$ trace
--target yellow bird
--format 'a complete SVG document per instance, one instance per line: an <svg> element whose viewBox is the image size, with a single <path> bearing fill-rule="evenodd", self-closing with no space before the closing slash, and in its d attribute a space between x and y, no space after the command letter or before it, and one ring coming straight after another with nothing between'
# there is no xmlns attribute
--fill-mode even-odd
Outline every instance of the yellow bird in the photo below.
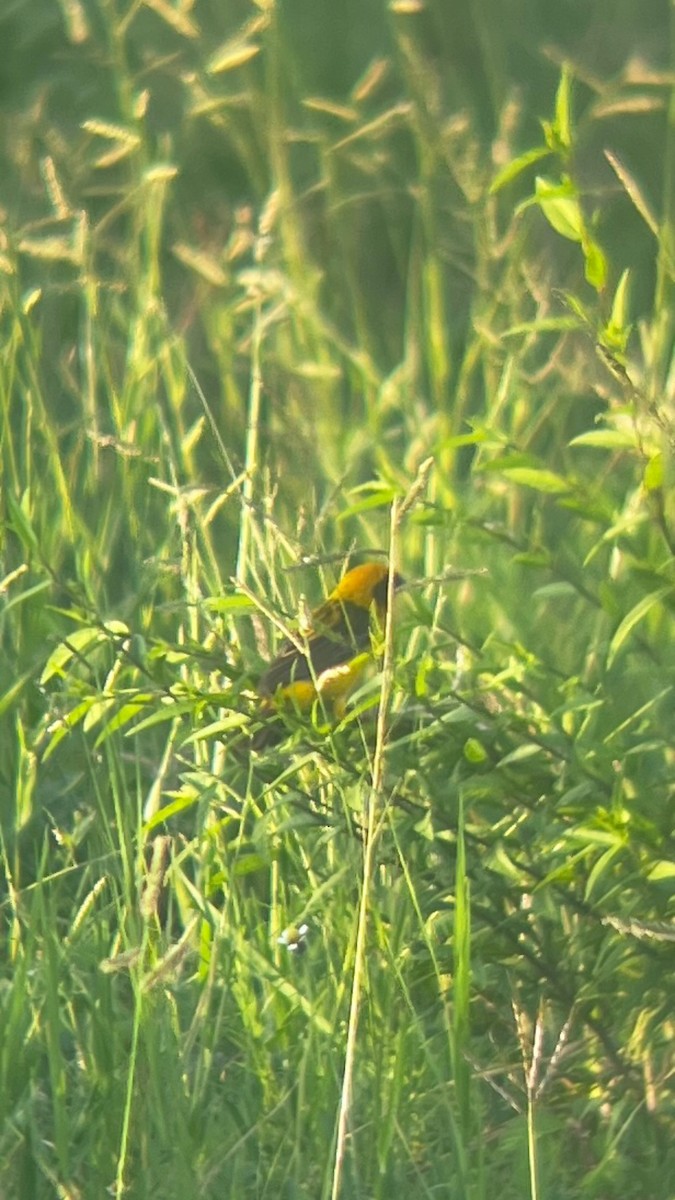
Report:
<svg viewBox="0 0 675 1200"><path fill-rule="evenodd" d="M370 562L356 567L347 572L321 606L312 613L310 628L305 635L302 650L297 643L286 641L259 681L258 688L265 710L285 708L308 712L318 697L339 715L344 708L347 697L360 680L371 657L371 616L375 615L380 626L384 626L390 572L387 564ZM399 589L405 581L395 572L392 586ZM264 728L256 739L257 745L265 745Z"/></svg>

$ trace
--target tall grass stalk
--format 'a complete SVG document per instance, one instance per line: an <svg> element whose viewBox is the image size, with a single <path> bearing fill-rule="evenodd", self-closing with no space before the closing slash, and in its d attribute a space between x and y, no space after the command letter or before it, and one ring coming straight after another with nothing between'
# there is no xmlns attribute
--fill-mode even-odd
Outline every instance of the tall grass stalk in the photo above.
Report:
<svg viewBox="0 0 675 1200"><path fill-rule="evenodd" d="M351 1111L360 1005L365 972L371 884L374 870L378 828L384 796L385 764L387 732L394 679L394 578L398 563L399 503L393 499L390 516L388 557L389 567L387 605L385 625L382 676L378 705L375 744L365 817L362 877L357 919L351 994L345 1049L345 1056L335 1141L335 1158L331 1187L331 1200L337 1200L341 1193L345 1157Z"/></svg>

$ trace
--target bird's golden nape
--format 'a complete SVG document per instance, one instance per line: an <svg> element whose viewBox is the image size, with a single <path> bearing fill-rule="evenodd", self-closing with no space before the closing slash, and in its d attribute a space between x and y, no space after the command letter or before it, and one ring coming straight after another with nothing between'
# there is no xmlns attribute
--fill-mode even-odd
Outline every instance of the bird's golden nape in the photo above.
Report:
<svg viewBox="0 0 675 1200"><path fill-rule="evenodd" d="M388 576L388 566L383 563L365 563L348 570L330 594L328 598L328 603L335 600L343 602L348 601L365 609L369 608L374 596L374 592Z"/></svg>
<svg viewBox="0 0 675 1200"><path fill-rule="evenodd" d="M354 567L346 573L329 596L328 600L348 601L367 610L374 601L380 609L386 603L390 571L387 562L375 563L370 562ZM395 589L403 585L404 579L395 571L394 576L394 585Z"/></svg>

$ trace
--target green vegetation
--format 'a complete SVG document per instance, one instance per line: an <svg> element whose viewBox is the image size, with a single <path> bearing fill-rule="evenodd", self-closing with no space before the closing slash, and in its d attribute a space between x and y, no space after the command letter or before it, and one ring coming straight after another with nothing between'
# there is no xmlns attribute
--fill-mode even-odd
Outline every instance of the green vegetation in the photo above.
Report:
<svg viewBox="0 0 675 1200"><path fill-rule="evenodd" d="M673 893L675 510L672 490L675 188L674 16L665 3L356 1L13 0L0 15L3 124L0 133L0 822L2 949L0 966L0 1193L4 1198L344 1200L672 1200L675 1178ZM412 588L398 600L383 672L373 672L336 728L320 713L278 745L252 753L256 679L285 626L333 586L348 555L392 549Z"/></svg>

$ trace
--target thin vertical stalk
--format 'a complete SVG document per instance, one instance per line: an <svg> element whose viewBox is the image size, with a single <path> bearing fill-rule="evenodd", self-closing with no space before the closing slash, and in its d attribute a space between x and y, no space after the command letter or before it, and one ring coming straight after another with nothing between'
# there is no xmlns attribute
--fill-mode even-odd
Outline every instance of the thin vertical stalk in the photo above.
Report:
<svg viewBox="0 0 675 1200"><path fill-rule="evenodd" d="M341 1188L346 1144L352 1100L357 1031L364 976L369 897L375 860L374 856L384 781L384 765L388 716L393 687L394 667L393 622L394 577L397 554L397 538L399 523L398 499L394 498L391 511L389 547L389 572L383 669L371 781L367 807L361 894L357 922L356 942L346 1049L338 1121L331 1195L331 1200L338 1200Z"/></svg>
<svg viewBox="0 0 675 1200"><path fill-rule="evenodd" d="M258 458L260 418L262 389L261 355L263 332L263 289L258 285L254 298L251 344L251 368L245 450L244 476L241 491L242 509L240 523L240 533L236 569L236 580L245 581L247 570L252 532L253 504ZM267 244L267 238L260 229L255 250L255 261L261 265Z"/></svg>

